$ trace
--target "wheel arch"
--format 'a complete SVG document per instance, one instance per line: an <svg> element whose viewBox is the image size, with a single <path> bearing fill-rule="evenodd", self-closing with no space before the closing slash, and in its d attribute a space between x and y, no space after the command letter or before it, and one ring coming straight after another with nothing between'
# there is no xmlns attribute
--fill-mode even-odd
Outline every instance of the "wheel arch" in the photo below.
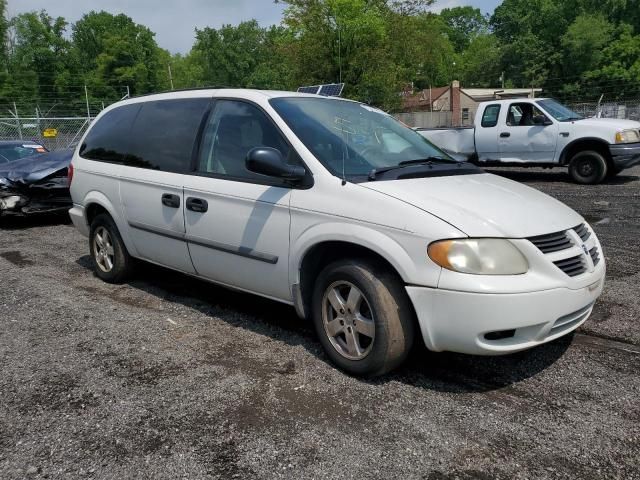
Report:
<svg viewBox="0 0 640 480"><path fill-rule="evenodd" d="M571 142L564 147L559 159L560 165L567 166L575 154L581 151L590 150L594 150L603 155L607 162L608 167L612 167L612 160L609 148L609 143L601 138L595 137L589 137L585 138L580 138Z"/></svg>
<svg viewBox="0 0 640 480"><path fill-rule="evenodd" d="M380 232L364 227L358 227L348 226L349 232L344 231L346 226L341 225L342 233L316 233L307 232L292 250L299 253L292 256L290 263L290 275L292 286L294 302L298 315L304 318L308 315L315 278L322 268L332 262L344 258L368 258L379 262L384 265L403 282L407 283L413 275L415 265L408 254L396 241ZM341 229L331 230L335 232Z"/></svg>
<svg viewBox="0 0 640 480"><path fill-rule="evenodd" d="M83 203L85 210L85 219L89 227L95 216L101 213L106 213L112 218L116 225L123 241L130 255L137 256L137 252L129 236L128 231L121 216L117 212L115 207L103 193L96 191L91 191L86 195Z"/></svg>

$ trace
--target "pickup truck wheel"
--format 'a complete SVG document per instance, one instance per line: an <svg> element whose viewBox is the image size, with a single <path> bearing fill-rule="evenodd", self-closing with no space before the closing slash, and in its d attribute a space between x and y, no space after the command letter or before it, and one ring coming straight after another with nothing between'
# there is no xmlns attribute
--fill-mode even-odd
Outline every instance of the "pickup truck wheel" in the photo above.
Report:
<svg viewBox="0 0 640 480"><path fill-rule="evenodd" d="M581 151L574 155L569 164L569 172L571 176L577 183L586 184L595 184L600 182L607 176L607 163L604 157L599 153L595 151Z"/></svg>
<svg viewBox="0 0 640 480"><path fill-rule="evenodd" d="M353 260L336 262L327 266L319 275L314 290L312 308L314 325L321 343L333 363L348 373L361 376L380 376L398 366L407 356L413 343L414 333L413 315L409 300L398 278L382 266L368 261Z"/></svg>
<svg viewBox="0 0 640 480"><path fill-rule="evenodd" d="M130 274L133 267L133 259L128 253L113 219L108 214L100 214L95 217L91 224L89 241L90 245L90 252L96 275L104 281L110 283L122 283Z"/></svg>

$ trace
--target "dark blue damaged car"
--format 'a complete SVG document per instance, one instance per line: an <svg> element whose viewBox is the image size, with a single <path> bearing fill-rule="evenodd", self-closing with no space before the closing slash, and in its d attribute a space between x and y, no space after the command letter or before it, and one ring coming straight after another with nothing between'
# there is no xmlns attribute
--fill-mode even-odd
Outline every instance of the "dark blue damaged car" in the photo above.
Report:
<svg viewBox="0 0 640 480"><path fill-rule="evenodd" d="M22 216L49 213L61 213L66 211L72 206L67 177L68 170L73 154L73 149L53 152L41 153L4 163L0 163L0 216L7 215L18 215Z"/></svg>

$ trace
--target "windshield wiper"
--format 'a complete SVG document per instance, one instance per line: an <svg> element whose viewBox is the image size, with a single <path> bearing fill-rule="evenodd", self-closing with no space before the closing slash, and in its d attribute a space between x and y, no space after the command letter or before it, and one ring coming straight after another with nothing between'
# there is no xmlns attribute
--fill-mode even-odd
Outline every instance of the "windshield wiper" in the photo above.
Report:
<svg viewBox="0 0 640 480"><path fill-rule="evenodd" d="M370 171L368 175L368 180L372 181L376 179L376 175L397 169L405 168L406 167L416 165L432 165L435 163L452 163L460 165L463 162L458 162L454 160L449 160L442 157L435 156L431 156L423 159L408 160L400 162L396 165L377 169L375 168Z"/></svg>

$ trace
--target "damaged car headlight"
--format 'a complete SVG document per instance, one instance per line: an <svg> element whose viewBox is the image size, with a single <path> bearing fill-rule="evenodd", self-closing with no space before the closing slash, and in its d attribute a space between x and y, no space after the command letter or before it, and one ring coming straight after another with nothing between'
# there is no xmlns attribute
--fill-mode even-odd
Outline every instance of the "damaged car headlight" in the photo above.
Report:
<svg viewBox="0 0 640 480"><path fill-rule="evenodd" d="M457 272L462 273L488 275L513 275L527 273L529 266L527 260L514 244L505 239L493 238L483 238L475 239L469 238L438 241L428 245L428 257L441 267Z"/></svg>
<svg viewBox="0 0 640 480"><path fill-rule="evenodd" d="M13 210L21 206L26 203L25 199L18 195L12 195L0 198L0 211L6 210L8 211Z"/></svg>

